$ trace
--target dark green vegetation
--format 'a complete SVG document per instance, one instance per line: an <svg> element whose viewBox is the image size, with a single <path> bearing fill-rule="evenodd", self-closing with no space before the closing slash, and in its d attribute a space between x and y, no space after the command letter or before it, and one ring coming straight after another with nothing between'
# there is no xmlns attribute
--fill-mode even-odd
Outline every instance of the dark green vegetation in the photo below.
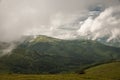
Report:
<svg viewBox="0 0 120 80"><path fill-rule="evenodd" d="M111 63L105 64L98 66L94 67L86 70L86 72L85 70L86 74L61 74L51 75L53 74L46 75L48 74L44 75L43 74L41 75L37 75L33 74L35 75L30 74L28 75L24 74L26 75L22 74L1 74L0 76L0 80L120 80L120 69L119 65L120 67L120 62L115 62Z"/></svg>
<svg viewBox="0 0 120 80"><path fill-rule="evenodd" d="M43 73L45 74L64 73L69 72L73 73L74 72L81 73L85 72L83 70L94 65L99 64L106 62L112 61L116 61L120 59L120 48L118 48L107 46L95 41L81 40L61 40L44 36L40 36L33 40L27 40L23 43L17 46L17 48L13 50L11 55L8 55L0 58L0 72L3 73L18 73L37 74L41 73L42 75Z"/></svg>

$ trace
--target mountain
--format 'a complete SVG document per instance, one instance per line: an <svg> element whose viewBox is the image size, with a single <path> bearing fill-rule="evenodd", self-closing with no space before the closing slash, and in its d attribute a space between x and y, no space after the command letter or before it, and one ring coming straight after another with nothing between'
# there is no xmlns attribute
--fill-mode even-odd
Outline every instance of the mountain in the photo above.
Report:
<svg viewBox="0 0 120 80"><path fill-rule="evenodd" d="M38 37L27 40L20 44L13 50L11 55L7 55L0 58L0 72L3 73L3 72L6 73L57 73L72 72L78 69L83 70L81 69L85 69L85 68L95 64L100 64L105 62L114 61L118 61L120 58L120 48L104 45L96 41L86 40L63 40L49 37L45 36L36 36Z"/></svg>
<svg viewBox="0 0 120 80"><path fill-rule="evenodd" d="M109 37L105 37L101 38L98 38L97 41L105 45L116 47L120 47L120 43L119 39L114 39L109 41L108 38Z"/></svg>

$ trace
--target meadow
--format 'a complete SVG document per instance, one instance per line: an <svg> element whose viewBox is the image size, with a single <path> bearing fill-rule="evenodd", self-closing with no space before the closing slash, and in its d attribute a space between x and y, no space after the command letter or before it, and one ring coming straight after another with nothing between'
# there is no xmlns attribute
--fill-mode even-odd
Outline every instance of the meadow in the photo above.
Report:
<svg viewBox="0 0 120 80"><path fill-rule="evenodd" d="M23 75L20 75L16 74L18 75L14 74L10 75L2 74L4 75L0 75L0 80L120 80L118 79L114 79L108 78L98 77L87 75L71 74L65 74L51 75L25 75L21 74Z"/></svg>

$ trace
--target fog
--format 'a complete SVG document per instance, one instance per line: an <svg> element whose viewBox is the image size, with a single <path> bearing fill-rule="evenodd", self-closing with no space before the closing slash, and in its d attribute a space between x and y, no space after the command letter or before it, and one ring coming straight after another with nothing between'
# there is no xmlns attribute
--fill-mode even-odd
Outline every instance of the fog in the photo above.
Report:
<svg viewBox="0 0 120 80"><path fill-rule="evenodd" d="M71 0L1 0L0 3L0 41L8 42L19 41L23 35L45 35L63 39L70 39L75 38L81 36L85 36L89 34L89 37L93 39L94 39L108 35L109 35L108 41L117 37L120 35L120 31L119 27L120 21L119 12L120 14L120 8L117 6L120 4L118 0Z"/></svg>

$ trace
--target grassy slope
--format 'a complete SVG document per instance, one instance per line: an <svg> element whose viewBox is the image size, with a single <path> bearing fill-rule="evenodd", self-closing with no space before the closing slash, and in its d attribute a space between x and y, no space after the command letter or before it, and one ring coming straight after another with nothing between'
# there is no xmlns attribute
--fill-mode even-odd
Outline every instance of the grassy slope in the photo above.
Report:
<svg viewBox="0 0 120 80"><path fill-rule="evenodd" d="M120 62L113 62L115 63L111 63L105 64L91 68L87 70L86 69L86 74L78 75L80 74L64 74L48 75L16 75L14 74L10 75L6 75L4 74L0 75L0 80L120 80L120 69L119 65L120 67Z"/></svg>
<svg viewBox="0 0 120 80"><path fill-rule="evenodd" d="M99 77L107 78L111 78L115 80L120 80L120 62L114 62L112 63L105 64L98 66L94 67L87 70L86 71L87 75Z"/></svg>

